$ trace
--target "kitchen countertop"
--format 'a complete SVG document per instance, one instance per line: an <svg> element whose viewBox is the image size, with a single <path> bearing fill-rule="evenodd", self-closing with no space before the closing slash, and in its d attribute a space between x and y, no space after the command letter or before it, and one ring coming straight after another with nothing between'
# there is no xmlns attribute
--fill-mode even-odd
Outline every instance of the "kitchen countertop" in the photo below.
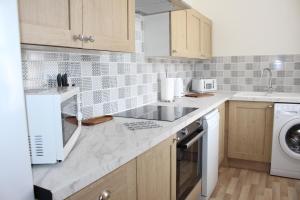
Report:
<svg viewBox="0 0 300 200"><path fill-rule="evenodd" d="M173 122L155 121L162 127L159 128L131 131L123 124L128 122L147 121L145 120L122 118L115 118L111 121L98 125L90 127L82 127L81 135L75 146L67 158L64 162L52 165L37 165L33 166L33 175L34 185L50 190L55 200L62 200L78 191L121 166L131 160L158 144L189 124L206 114L230 98L233 93L217 93L215 96L202 98L190 98L184 97L177 100L173 103L165 103L161 102L155 103L161 105L176 106L197 107L198 109Z"/></svg>
<svg viewBox="0 0 300 200"><path fill-rule="evenodd" d="M155 103L156 105L194 107L198 109L173 122L159 121L154 121L162 127L159 128L131 131L123 124L129 122L148 121L138 119L120 118L116 117L111 121L98 125L90 127L82 127L81 135L75 146L68 157L64 162L53 165L37 165L33 166L33 175L34 185L38 186L50 191L53 195L53 199L58 200L64 199L111 172L131 160L158 144L189 124L213 110L223 103L228 100L259 101L286 102L300 103L300 94L276 93L280 96L275 95L267 97L263 94L257 95L257 93L248 93L248 97L245 93L241 95L231 92L218 92L215 96L198 98L191 98L185 97L178 99L173 103L159 102Z"/></svg>

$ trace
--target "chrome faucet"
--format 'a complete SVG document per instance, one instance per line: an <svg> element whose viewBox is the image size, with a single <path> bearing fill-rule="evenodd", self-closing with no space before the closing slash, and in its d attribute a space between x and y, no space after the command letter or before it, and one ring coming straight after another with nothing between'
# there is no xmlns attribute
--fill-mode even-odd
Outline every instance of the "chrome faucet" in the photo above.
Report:
<svg viewBox="0 0 300 200"><path fill-rule="evenodd" d="M267 72L269 73L269 78L268 82L267 91L268 93L272 93L272 92L274 88L273 87L272 76L272 72L270 68L265 68L262 70L261 79L266 71Z"/></svg>

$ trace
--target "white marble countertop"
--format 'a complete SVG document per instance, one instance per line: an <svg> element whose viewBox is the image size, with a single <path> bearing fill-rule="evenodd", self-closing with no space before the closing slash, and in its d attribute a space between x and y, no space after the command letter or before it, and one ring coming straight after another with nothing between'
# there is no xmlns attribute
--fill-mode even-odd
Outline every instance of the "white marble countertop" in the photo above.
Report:
<svg viewBox="0 0 300 200"><path fill-rule="evenodd" d="M189 98L185 97L178 99L173 103L157 102L158 105L191 107L195 107L199 109L173 122L156 121L162 127L158 128L134 131L130 131L123 123L130 122L145 121L147 120L130 119L126 118L115 118L111 121L107 122L103 124L91 127L83 127L80 138L68 157L64 162L53 165L35 165L33 168L33 177L35 185L51 191L54 200L61 200L71 195L126 163L169 137L189 124L216 108L224 102L228 100L261 101L284 102L295 102L300 103L300 95L287 93L271 97L260 96L256 93L245 95L246 94L239 95L231 92L227 93L219 92L214 96L198 98Z"/></svg>
<svg viewBox="0 0 300 200"><path fill-rule="evenodd" d="M213 97L195 98L188 98L184 97L177 100L173 103L166 103L158 102L159 105L195 107L200 108L173 122L156 121L162 127L158 128L134 131L130 131L123 123L129 122L146 121L144 120L121 118L115 118L111 121L107 122L103 124L91 127L83 127L80 138L68 157L64 162L53 165L35 165L33 168L33 177L35 185L51 191L54 199L59 200L66 198L107 174L158 144L189 124L206 114L230 98L233 93L219 93Z"/></svg>

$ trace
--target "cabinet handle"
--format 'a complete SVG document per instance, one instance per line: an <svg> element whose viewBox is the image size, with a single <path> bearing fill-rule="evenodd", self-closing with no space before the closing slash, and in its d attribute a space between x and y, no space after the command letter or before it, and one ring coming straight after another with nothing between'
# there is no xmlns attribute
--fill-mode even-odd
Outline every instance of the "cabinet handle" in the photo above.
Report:
<svg viewBox="0 0 300 200"><path fill-rule="evenodd" d="M268 105L268 108L273 108L273 105Z"/></svg>
<svg viewBox="0 0 300 200"><path fill-rule="evenodd" d="M81 34L77 35L73 35L73 40L77 41L78 40L83 41L84 40L84 36Z"/></svg>
<svg viewBox="0 0 300 200"><path fill-rule="evenodd" d="M109 200L111 192L107 190L104 190L99 197L99 200Z"/></svg>
<svg viewBox="0 0 300 200"><path fill-rule="evenodd" d="M176 50L172 50L172 53L177 53L177 51Z"/></svg>
<svg viewBox="0 0 300 200"><path fill-rule="evenodd" d="M96 40L92 37L94 36L87 36L89 37L85 36L84 36L83 40L86 42L93 42Z"/></svg>
<svg viewBox="0 0 300 200"><path fill-rule="evenodd" d="M181 139L178 137L174 138L173 139L173 143L176 143Z"/></svg>

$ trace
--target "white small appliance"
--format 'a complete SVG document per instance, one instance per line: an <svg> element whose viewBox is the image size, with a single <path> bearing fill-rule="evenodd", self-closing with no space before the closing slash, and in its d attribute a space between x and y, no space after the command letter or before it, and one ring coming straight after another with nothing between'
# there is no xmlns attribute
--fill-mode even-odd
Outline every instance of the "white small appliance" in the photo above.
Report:
<svg viewBox="0 0 300 200"><path fill-rule="evenodd" d="M205 116L204 117L204 126L206 126L207 132L204 136L203 141L203 158L202 179L202 199L209 199L218 181L218 172L219 144L219 113L218 109L216 109Z"/></svg>
<svg viewBox="0 0 300 200"><path fill-rule="evenodd" d="M25 91L26 97L26 105L28 121L30 151L32 164L47 164L56 163L65 160L71 150L75 144L80 134L82 115L80 109L80 95L79 88L75 87L67 87L63 88L39 89L29 90Z"/></svg>
<svg viewBox="0 0 300 200"><path fill-rule="evenodd" d="M274 175L293 178L300 179L300 104L293 104L275 103L274 114L273 137L272 147L271 168L270 174Z"/></svg>
<svg viewBox="0 0 300 200"><path fill-rule="evenodd" d="M169 102L173 102L174 100L174 90L175 82L175 78L164 78L162 79L161 80L161 101Z"/></svg>
<svg viewBox="0 0 300 200"><path fill-rule="evenodd" d="M201 93L208 92L215 92L217 89L217 80L215 79L192 79L192 91Z"/></svg>
<svg viewBox="0 0 300 200"><path fill-rule="evenodd" d="M184 96L184 90L183 79L181 78L177 78L175 79L174 92L174 96L176 97L180 97Z"/></svg>

